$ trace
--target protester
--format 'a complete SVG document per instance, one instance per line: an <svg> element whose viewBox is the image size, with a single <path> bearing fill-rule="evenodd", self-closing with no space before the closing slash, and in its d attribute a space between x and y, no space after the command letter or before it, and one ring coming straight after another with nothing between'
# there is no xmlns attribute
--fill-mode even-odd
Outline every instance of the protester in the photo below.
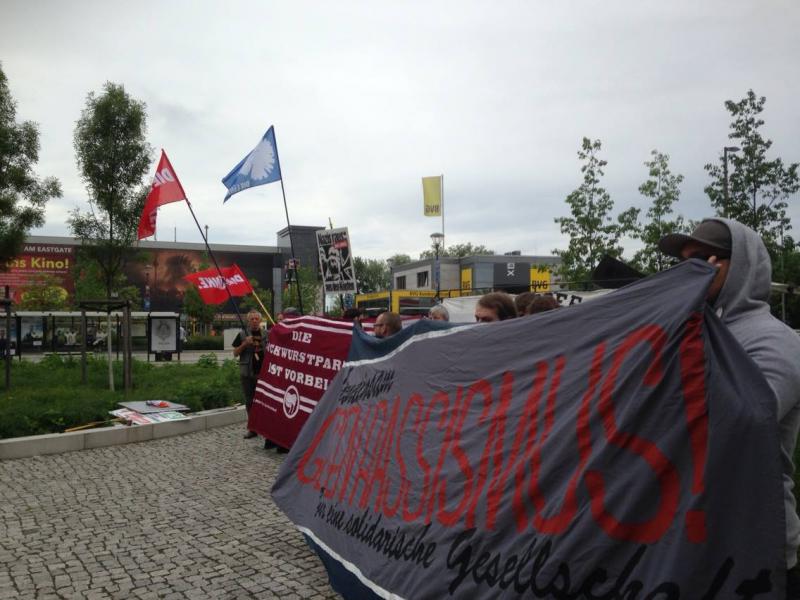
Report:
<svg viewBox="0 0 800 600"><path fill-rule="evenodd" d="M510 295L504 292L493 292L484 295L478 300L475 310L475 318L476 322L486 323L490 322L501 321L517 317L516 309L513 301Z"/></svg>
<svg viewBox="0 0 800 600"><path fill-rule="evenodd" d="M395 313L387 311L380 314L377 319L374 326L375 338L387 338L401 331L402 327L402 323L400 317Z"/></svg>
<svg viewBox="0 0 800 600"><path fill-rule="evenodd" d="M537 294L526 307L525 315L531 315L560 308L560 304L554 296L550 294Z"/></svg>
<svg viewBox="0 0 800 600"><path fill-rule="evenodd" d="M800 520L797 514L793 492L793 460L800 423L800 336L786 325L771 315L768 302L771 282L771 261L765 245L757 233L734 220L717 218L705 220L689 235L677 234L667 235L659 241L659 248L666 254L683 259L694 258L708 261L718 269L708 291L707 300L722 321L760 369L776 397L782 457L785 516L787 541L785 548L788 573L788 598L800 597L800 569L797 564L797 554L800 543Z"/></svg>
<svg viewBox="0 0 800 600"><path fill-rule="evenodd" d="M449 313L446 307L440 304L432 306L429 312L428 317L432 320L444 321L446 322L450 320Z"/></svg>
<svg viewBox="0 0 800 600"><path fill-rule="evenodd" d="M239 358L240 380L247 413L249 414L252 404L258 377L265 353L266 339L261 330L261 315L257 310L252 310L246 315L247 327L237 334L232 344L234 356ZM257 436L256 432L249 431L243 436L246 440Z"/></svg>
<svg viewBox="0 0 800 600"><path fill-rule="evenodd" d="M518 316L526 315L529 304L536 298L537 294L533 292L528 291L516 295L514 299L514 303L516 311Z"/></svg>

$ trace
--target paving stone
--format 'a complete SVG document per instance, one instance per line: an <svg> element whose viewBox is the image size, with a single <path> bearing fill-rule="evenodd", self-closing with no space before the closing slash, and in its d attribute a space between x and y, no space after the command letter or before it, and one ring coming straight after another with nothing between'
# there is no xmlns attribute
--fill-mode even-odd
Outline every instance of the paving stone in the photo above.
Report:
<svg viewBox="0 0 800 600"><path fill-rule="evenodd" d="M283 459L241 439L242 426L238 424L183 436L64 454L0 462L0 590L0 600L52 598L153 598L179 600L198 598L308 598L326 600L340 597L330 588L322 565L305 544L301 535L273 504L269 491Z"/></svg>

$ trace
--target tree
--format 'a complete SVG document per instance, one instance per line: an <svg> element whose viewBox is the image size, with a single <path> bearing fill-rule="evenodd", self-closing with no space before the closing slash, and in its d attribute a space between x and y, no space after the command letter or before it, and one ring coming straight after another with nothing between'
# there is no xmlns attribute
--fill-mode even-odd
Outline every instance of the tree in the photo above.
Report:
<svg viewBox="0 0 800 600"><path fill-rule="evenodd" d="M555 218L555 222L559 224L561 233L569 235L569 247L565 250L552 250L563 259L559 271L564 282L578 282L588 280L591 271L605 254L617 257L621 256L623 250L619 244L620 239L625 233L635 230L635 223L639 213L638 209L632 208L618 215L616 223L612 221L611 214L614 204L608 192L599 185L607 161L600 159L598 155L601 149L601 142L584 137L578 155L579 160L584 162L581 168L583 175L583 183L566 198L572 216Z"/></svg>
<svg viewBox="0 0 800 600"><path fill-rule="evenodd" d="M17 310L38 311L61 311L70 309L67 291L61 285L61 281L55 276L48 274L39 274L32 277L29 283L20 288L21 301L15 305Z"/></svg>
<svg viewBox="0 0 800 600"><path fill-rule="evenodd" d="M496 254L493 250L489 249L482 245L474 245L470 242L460 244L451 244L440 251L439 257L450 257L461 258L469 256L492 255ZM420 259L428 259L435 258L435 253L434 249L429 249L420 253Z"/></svg>
<svg viewBox="0 0 800 600"><path fill-rule="evenodd" d="M413 261L409 255L405 254L398 253L398 254L393 255L386 259L388 265L390 261L393 266L401 266L409 263Z"/></svg>
<svg viewBox="0 0 800 600"><path fill-rule="evenodd" d="M786 316L786 322L791 328L800 329L800 296L796 292L800 283L800 246L794 244L790 237L783 248L777 264L773 265L773 273L780 273L781 281L788 283L795 293L787 294L783 299L780 294L773 294L771 301L773 314L779 318Z"/></svg>
<svg viewBox="0 0 800 600"><path fill-rule="evenodd" d="M37 124L28 121L16 123L16 104L11 96L6 77L0 64L0 271L7 270L9 261L20 253L29 230L44 224L45 205L49 199L61 196L60 183L54 178L37 179L32 167L39 161L39 133Z"/></svg>
<svg viewBox="0 0 800 600"><path fill-rule="evenodd" d="M194 285L189 285L184 292L182 302L182 311L189 317L194 319L200 323L202 331L207 334L216 316L221 310L224 304L206 304L201 297L199 292Z"/></svg>
<svg viewBox="0 0 800 600"><path fill-rule="evenodd" d="M314 270L308 267L300 267L297 270L302 298L302 305L304 314L316 314L321 312L321 285ZM284 290L282 296L282 305L284 308L293 307L299 310L300 306L298 301L297 290L297 286L294 281L287 280L287 286ZM293 274L292 270L287 272L292 274L290 278Z"/></svg>
<svg viewBox="0 0 800 600"><path fill-rule="evenodd" d="M638 226L631 236L644 242L644 247L635 253L632 263L641 270L647 273L661 271L670 264L658 247L658 242L663 236L674 233L686 232L688 227L682 216L678 215L673 221L668 218L673 212L673 205L678 201L680 194L680 185L684 179L682 175L672 173L669 168L669 155L651 150L652 161L645 161L644 165L648 168L648 178L639 188L639 192L652 202L646 213L649 222Z"/></svg>
<svg viewBox="0 0 800 600"><path fill-rule="evenodd" d="M85 259L96 264L105 284L106 298L118 292L125 263L132 254L131 250L147 191L142 179L150 165L152 149L145 139L146 129L145 104L130 97L122 86L107 82L101 95L89 92L85 106L75 128L74 143L79 170L88 190L90 210L85 214L75 208L69 220L73 234L82 241L82 253Z"/></svg>
<svg viewBox="0 0 800 600"><path fill-rule="evenodd" d="M733 218L752 228L762 236L773 258L777 253L779 242L785 231L791 228L790 219L786 217L787 200L800 189L800 178L798 174L798 163L793 163L786 167L780 158L767 160L767 151L772 147L772 141L763 138L759 130L764 123L759 115L763 113L766 97L757 97L751 88L743 99L738 102L727 100L725 106L732 116L729 137L733 145L740 147L740 152L728 153L729 173L727 202L725 195L724 156L720 156L719 164L706 164L705 168L712 180L705 190L718 215Z"/></svg>
<svg viewBox="0 0 800 600"><path fill-rule="evenodd" d="M368 293L380 291L388 289L390 284L390 273L387 262L379 259L366 259L359 257L354 257L354 264L356 276L358 293Z"/></svg>
<svg viewBox="0 0 800 600"><path fill-rule="evenodd" d="M238 308L243 317L251 310L256 310L263 315L263 309L256 299L253 294L249 294L240 298ZM272 301L272 290L261 288L257 279L251 277L249 281L255 293L267 309L270 306Z"/></svg>

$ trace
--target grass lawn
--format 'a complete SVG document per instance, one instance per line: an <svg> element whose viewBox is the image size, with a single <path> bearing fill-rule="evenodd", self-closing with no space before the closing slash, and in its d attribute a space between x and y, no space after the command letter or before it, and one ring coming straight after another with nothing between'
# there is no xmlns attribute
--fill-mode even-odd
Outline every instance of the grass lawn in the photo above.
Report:
<svg viewBox="0 0 800 600"><path fill-rule="evenodd" d="M100 421L110 418L108 411L118 408L118 402L137 400L167 400L187 405L194 411L227 406L242 402L238 367L231 359L218 364L214 354L201 357L199 363L191 365L169 364L160 365L134 360L132 371L133 388L127 397L123 391L111 392L108 388L108 365L105 359L87 357L87 384L81 384L81 367L79 358L62 358L57 355L49 355L40 362L14 361L12 366L10 391L0 391L0 439L57 432L94 421ZM115 387L122 388L122 366L120 362L114 362Z"/></svg>

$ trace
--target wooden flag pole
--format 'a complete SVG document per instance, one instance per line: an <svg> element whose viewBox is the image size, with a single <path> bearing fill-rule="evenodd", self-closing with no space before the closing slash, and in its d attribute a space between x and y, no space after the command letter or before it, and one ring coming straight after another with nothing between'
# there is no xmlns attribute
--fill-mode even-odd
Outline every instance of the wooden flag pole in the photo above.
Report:
<svg viewBox="0 0 800 600"><path fill-rule="evenodd" d="M274 325L276 324L269 312L264 305L260 299L257 295L254 290L251 293L266 315L269 321Z"/></svg>

